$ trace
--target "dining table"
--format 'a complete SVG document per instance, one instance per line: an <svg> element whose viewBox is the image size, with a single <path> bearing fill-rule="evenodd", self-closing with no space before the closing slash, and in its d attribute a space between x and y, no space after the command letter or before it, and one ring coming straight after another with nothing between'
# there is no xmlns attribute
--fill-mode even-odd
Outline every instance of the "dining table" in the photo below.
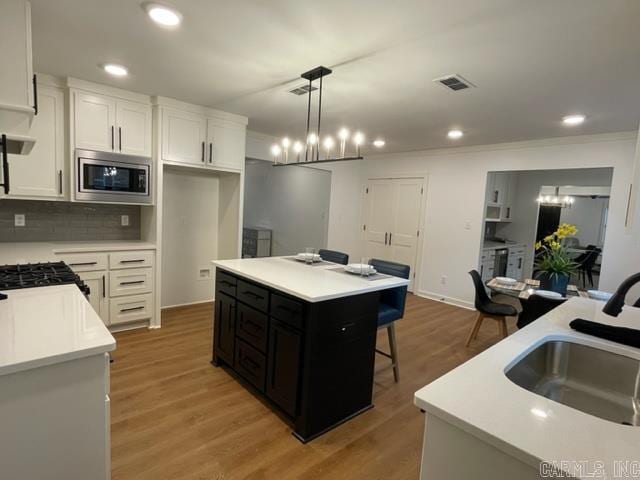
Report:
<svg viewBox="0 0 640 480"><path fill-rule="evenodd" d="M517 298L521 300L526 300L539 289L540 291L540 281L535 279L525 279L509 285L501 283L495 277L488 280L485 284L492 292L506 295ZM587 292L576 285L570 284L567 288L567 292L565 298L575 297L577 296L585 298L589 298Z"/></svg>

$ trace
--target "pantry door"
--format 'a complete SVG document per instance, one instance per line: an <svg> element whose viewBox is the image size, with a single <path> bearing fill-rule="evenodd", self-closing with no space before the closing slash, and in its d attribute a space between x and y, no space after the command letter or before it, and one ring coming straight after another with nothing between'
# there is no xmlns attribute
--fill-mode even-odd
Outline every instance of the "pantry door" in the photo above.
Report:
<svg viewBox="0 0 640 480"><path fill-rule="evenodd" d="M366 198L365 207L365 251L367 256L409 265L411 269L409 290L413 291L413 283L417 261L420 233L420 224L423 208L424 178L391 178L369 180L365 194Z"/></svg>

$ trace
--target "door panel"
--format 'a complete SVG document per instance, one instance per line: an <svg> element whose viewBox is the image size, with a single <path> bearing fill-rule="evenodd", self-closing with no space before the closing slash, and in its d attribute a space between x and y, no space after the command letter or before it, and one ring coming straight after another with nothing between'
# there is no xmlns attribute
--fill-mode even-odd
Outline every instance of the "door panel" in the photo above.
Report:
<svg viewBox="0 0 640 480"><path fill-rule="evenodd" d="M201 166L205 164L205 159L208 158L205 146L206 142L207 126L207 119L203 116L191 113L165 109L163 119L162 156L164 160L184 163Z"/></svg>
<svg viewBox="0 0 640 480"><path fill-rule="evenodd" d="M421 208L422 204L422 179L398 179L394 181L394 226L392 230L390 242L391 255L391 259L396 262L410 265L411 269L411 277L413 277L417 251Z"/></svg>
<svg viewBox="0 0 640 480"><path fill-rule="evenodd" d="M94 272L83 272L79 273L80 278L84 281L89 288L90 292L88 299L89 302L93 308L107 326L110 326L109 309L109 303L107 291L108 285L108 271L96 271Z"/></svg>
<svg viewBox="0 0 640 480"><path fill-rule="evenodd" d="M368 185L368 193L366 193L365 240L365 254L367 257L391 260L391 253L387 247L388 232L391 232L393 224L393 204L394 186L390 180L371 180Z"/></svg>
<svg viewBox="0 0 640 480"><path fill-rule="evenodd" d="M75 95L75 142L76 148L111 152L114 150L115 142L114 134L115 122L115 112L116 108L114 99L98 95L77 92Z"/></svg>
<svg viewBox="0 0 640 480"><path fill-rule="evenodd" d="M20 196L54 198L61 198L64 181L62 177L64 160L64 119L63 115L64 103L64 93L60 90L44 86L39 86L38 98L39 106L39 113L34 118L30 131L30 135L36 138L36 142L30 154L18 157L11 164L11 188L10 197Z"/></svg>
<svg viewBox="0 0 640 480"><path fill-rule="evenodd" d="M118 100L116 107L117 135L118 144L115 149L122 153L134 155L146 156L150 156L151 152L151 106L143 104Z"/></svg>

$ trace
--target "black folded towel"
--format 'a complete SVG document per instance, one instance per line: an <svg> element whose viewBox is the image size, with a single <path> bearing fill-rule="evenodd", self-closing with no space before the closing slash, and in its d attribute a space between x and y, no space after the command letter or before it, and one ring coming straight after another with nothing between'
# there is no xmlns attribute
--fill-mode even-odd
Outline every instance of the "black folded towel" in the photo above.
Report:
<svg viewBox="0 0 640 480"><path fill-rule="evenodd" d="M640 348L640 330L622 327L617 327L581 319L575 319L570 323L570 327L576 331L633 347Z"/></svg>

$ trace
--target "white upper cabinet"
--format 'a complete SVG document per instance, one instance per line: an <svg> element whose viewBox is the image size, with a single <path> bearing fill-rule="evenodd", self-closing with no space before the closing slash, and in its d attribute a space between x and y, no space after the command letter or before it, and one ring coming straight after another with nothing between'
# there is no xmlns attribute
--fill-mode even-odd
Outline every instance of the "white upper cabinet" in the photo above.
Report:
<svg viewBox="0 0 640 480"><path fill-rule="evenodd" d="M80 92L75 92L75 148L102 151L115 151L115 137L116 103L115 99L105 96Z"/></svg>
<svg viewBox="0 0 640 480"><path fill-rule="evenodd" d="M160 100L161 137L161 157L164 162L177 163L204 168L237 171L243 170L245 158L246 124L246 119L221 112L217 113L204 107L190 106L168 99ZM231 119L224 118L227 114Z"/></svg>
<svg viewBox="0 0 640 480"><path fill-rule="evenodd" d="M30 154L12 157L11 164L11 189L8 198L36 198L59 199L63 197L63 189L67 182L62 178L65 172L64 165L65 152L64 141L64 93L62 89L44 85L38 85L38 97L39 111L32 124L29 134L37 140Z"/></svg>
<svg viewBox="0 0 640 480"><path fill-rule="evenodd" d="M208 152L206 143L207 135L207 124L206 117L198 114L165 108L163 109L162 150L162 160L170 162L175 162L201 166L206 164L208 157Z"/></svg>
<svg viewBox="0 0 640 480"><path fill-rule="evenodd" d="M74 105L74 128L75 148L119 153L143 156L151 156L151 105L126 100L106 95L81 91L72 91L75 98Z"/></svg>
<svg viewBox="0 0 640 480"><path fill-rule="evenodd" d="M134 102L119 100L116 103L116 113L117 143L115 150L120 153L143 156L150 156L151 148L151 111L150 106Z"/></svg>
<svg viewBox="0 0 640 480"><path fill-rule="evenodd" d="M32 63L31 30L31 20L30 3L25 0L2 0L0 11L0 44L2 51L2 63L0 69L0 132L6 134L27 135L35 112L34 107L34 89Z"/></svg>

